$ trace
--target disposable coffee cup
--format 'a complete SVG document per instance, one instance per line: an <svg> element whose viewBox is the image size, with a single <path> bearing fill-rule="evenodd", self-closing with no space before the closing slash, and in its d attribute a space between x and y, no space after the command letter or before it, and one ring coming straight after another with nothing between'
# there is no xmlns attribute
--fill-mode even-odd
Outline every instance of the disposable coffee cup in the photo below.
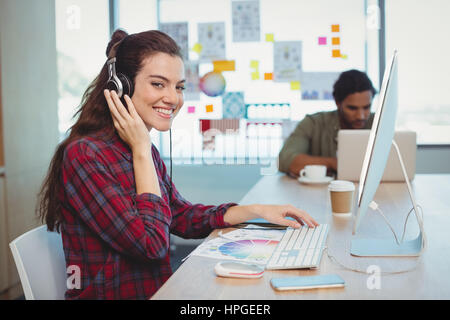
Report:
<svg viewBox="0 0 450 320"><path fill-rule="evenodd" d="M353 198L355 187L353 183L349 181L339 180L335 180L329 184L328 188L330 195L331 203L331 207L333 215L340 216L348 216L352 214L353 204Z"/></svg>

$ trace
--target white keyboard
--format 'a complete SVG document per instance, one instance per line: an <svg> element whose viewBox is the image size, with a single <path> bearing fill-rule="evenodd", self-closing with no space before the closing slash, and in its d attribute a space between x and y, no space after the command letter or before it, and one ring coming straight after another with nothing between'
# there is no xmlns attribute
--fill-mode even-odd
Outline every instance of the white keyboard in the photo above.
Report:
<svg viewBox="0 0 450 320"><path fill-rule="evenodd" d="M314 228L310 228L307 226L298 229L288 228L282 238L269 260L266 266L266 269L289 269L312 268L316 268L319 266L321 259L323 250L325 246L325 242L328 232L328 224L322 224Z"/></svg>

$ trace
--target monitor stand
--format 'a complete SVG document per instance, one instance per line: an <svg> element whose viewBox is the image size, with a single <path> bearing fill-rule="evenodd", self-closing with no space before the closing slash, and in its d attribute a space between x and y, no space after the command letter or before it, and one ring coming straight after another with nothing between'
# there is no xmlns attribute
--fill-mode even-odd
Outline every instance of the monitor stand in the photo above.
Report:
<svg viewBox="0 0 450 320"><path fill-rule="evenodd" d="M403 241L399 244L392 238L391 240L385 239L370 239L354 238L351 242L351 255L363 257L401 256L419 256L423 251L425 244L425 236L422 219L419 215L418 209L408 176L404 164L399 148L395 141L393 139L392 143L397 153L412 203L415 214L419 227L419 235L415 239L407 241Z"/></svg>

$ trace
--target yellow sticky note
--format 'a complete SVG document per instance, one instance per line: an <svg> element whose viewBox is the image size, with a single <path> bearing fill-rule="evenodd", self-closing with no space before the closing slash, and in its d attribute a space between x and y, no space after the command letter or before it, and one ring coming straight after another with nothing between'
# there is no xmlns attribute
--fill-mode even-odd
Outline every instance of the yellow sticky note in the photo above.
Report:
<svg viewBox="0 0 450 320"><path fill-rule="evenodd" d="M343 59L347 59L348 57L348 55L346 54L341 54L341 58Z"/></svg>
<svg viewBox="0 0 450 320"><path fill-rule="evenodd" d="M339 49L335 50L332 50L332 57L335 58L341 57L341 54Z"/></svg>
<svg viewBox="0 0 450 320"><path fill-rule="evenodd" d="M291 90L300 90L300 81L292 81L290 82L291 88Z"/></svg>
<svg viewBox="0 0 450 320"><path fill-rule="evenodd" d="M251 60L250 63L250 67L256 69L258 69L259 65L259 61L255 60Z"/></svg>
<svg viewBox="0 0 450 320"><path fill-rule="evenodd" d="M274 42L274 34L270 33L267 33L265 36L266 42Z"/></svg>
<svg viewBox="0 0 450 320"><path fill-rule="evenodd" d="M201 54L200 53L202 50L202 45L198 43L197 43L193 46L192 51L193 51L197 53L197 54Z"/></svg>
<svg viewBox="0 0 450 320"><path fill-rule="evenodd" d="M213 105L206 105L206 111L207 113L212 112L213 112Z"/></svg>
<svg viewBox="0 0 450 320"><path fill-rule="evenodd" d="M334 24L336 25L331 25L331 31L334 32L339 32L340 30L340 25L338 24Z"/></svg>
<svg viewBox="0 0 450 320"><path fill-rule="evenodd" d="M231 71L235 71L235 61L233 60L216 60L218 61L213 61L213 64L214 72Z"/></svg>
<svg viewBox="0 0 450 320"><path fill-rule="evenodd" d="M253 71L251 75L252 79L252 80L256 80L260 79L259 72L257 71L254 72Z"/></svg>

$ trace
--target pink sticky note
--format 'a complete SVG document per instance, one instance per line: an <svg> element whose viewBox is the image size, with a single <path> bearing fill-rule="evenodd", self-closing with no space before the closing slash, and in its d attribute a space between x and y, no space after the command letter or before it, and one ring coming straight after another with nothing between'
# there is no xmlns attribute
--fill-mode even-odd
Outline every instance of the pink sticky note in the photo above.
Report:
<svg viewBox="0 0 450 320"><path fill-rule="evenodd" d="M188 106L187 108L187 112L190 113L195 113L195 106Z"/></svg>
<svg viewBox="0 0 450 320"><path fill-rule="evenodd" d="M327 43L327 38L325 37L319 37L318 40L318 44L321 45L326 45Z"/></svg>

